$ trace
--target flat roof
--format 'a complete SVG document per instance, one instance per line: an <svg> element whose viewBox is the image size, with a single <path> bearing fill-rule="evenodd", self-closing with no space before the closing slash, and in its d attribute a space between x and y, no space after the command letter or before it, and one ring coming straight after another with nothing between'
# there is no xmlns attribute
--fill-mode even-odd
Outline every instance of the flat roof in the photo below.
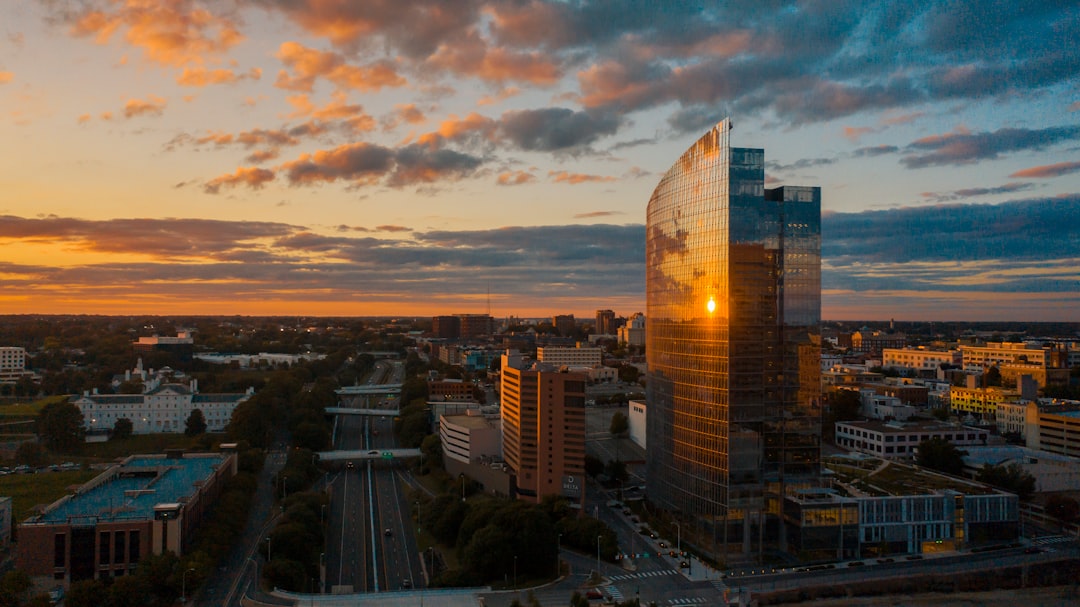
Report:
<svg viewBox="0 0 1080 607"><path fill-rule="evenodd" d="M122 464L112 468L78 488L75 494L62 498L48 507L42 515L28 519L27 523L64 523L81 519L94 519L99 522L127 520L152 519L155 506L163 504L177 504L185 502L198 491L196 483L208 481L227 456L219 454L199 454L198 456L168 459L163 455L143 455L133 456Z"/></svg>
<svg viewBox="0 0 1080 607"><path fill-rule="evenodd" d="M838 426L842 425L885 433L928 432L968 431L987 432L987 430L965 425L958 425L945 422L924 420L918 421L899 422L895 421L887 422L879 420L866 420L864 421L854 421L836 422Z"/></svg>

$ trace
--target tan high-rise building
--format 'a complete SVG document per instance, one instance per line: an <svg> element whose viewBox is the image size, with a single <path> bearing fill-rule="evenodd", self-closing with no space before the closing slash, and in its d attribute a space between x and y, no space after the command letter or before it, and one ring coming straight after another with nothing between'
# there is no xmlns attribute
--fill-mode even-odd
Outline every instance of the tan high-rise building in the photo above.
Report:
<svg viewBox="0 0 1080 607"><path fill-rule="evenodd" d="M584 494L585 418L585 374L559 371L557 367L523 359L520 353L508 351L502 358L501 383L501 402L503 430L503 458L516 476L516 493L519 499L538 503L546 495L561 495L581 504Z"/></svg>

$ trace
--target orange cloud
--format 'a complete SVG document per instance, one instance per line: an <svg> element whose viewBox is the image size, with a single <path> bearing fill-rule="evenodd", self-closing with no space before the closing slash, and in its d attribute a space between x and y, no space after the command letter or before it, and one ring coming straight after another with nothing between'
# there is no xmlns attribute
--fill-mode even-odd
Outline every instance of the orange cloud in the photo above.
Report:
<svg viewBox="0 0 1080 607"><path fill-rule="evenodd" d="M215 69L211 70L200 67L186 67L176 80L177 84L182 86L201 87L219 84L230 84L245 80L259 80L261 76L261 69L253 68L246 73L238 74L232 69Z"/></svg>
<svg viewBox="0 0 1080 607"><path fill-rule="evenodd" d="M556 183L567 183L573 185L590 182L611 182L616 181L616 177L583 174L573 173L569 173L565 171L549 171L548 175Z"/></svg>
<svg viewBox="0 0 1080 607"><path fill-rule="evenodd" d="M93 36L97 43L106 45L115 33L124 30L124 40L132 46L141 49L146 58L159 64L173 66L200 65L209 59L224 53L244 39L233 21L226 17L218 16L188 0L113 0L107 9L100 10L88 9L76 16L70 31L76 36L83 37Z"/></svg>
<svg viewBox="0 0 1080 607"><path fill-rule="evenodd" d="M91 115L89 114L81 114L77 119L78 124L84 124L88 123L91 119Z"/></svg>
<svg viewBox="0 0 1080 607"><path fill-rule="evenodd" d="M498 175L496 184L502 186L523 185L535 181L536 177L532 174L526 171L516 171L512 172L505 172Z"/></svg>
<svg viewBox="0 0 1080 607"><path fill-rule="evenodd" d="M461 74L473 76L487 81L502 82L510 80L527 82L541 86L549 86L557 82L561 75L558 65L553 62L550 55L538 52L517 52L497 47L491 48L474 32L464 40L455 40L440 47L430 60L432 64Z"/></svg>
<svg viewBox="0 0 1080 607"><path fill-rule="evenodd" d="M222 187L233 187L241 185L245 185L255 189L260 189L267 183L275 179L275 174L272 170L254 167L240 167L234 173L220 176L208 182L204 185L204 191L211 194L217 194Z"/></svg>
<svg viewBox="0 0 1080 607"><path fill-rule="evenodd" d="M12 81L15 75L11 72L5 71L0 71L0 84L4 84Z"/></svg>
<svg viewBox="0 0 1080 607"><path fill-rule="evenodd" d="M594 65L585 70L578 72L578 79L582 92L581 103L587 107L596 107L619 103L628 103L632 104L649 94L653 86L650 82L641 79L630 73L624 65L615 61L609 61L605 63Z"/></svg>
<svg viewBox="0 0 1080 607"><path fill-rule="evenodd" d="M347 103L347 95L341 91L336 91L332 96L332 100L322 107L316 106L306 94L288 96L287 101L296 109L288 117L308 116L315 119L328 121L339 120L353 132L364 132L374 130L376 125L374 118L365 113L361 105Z"/></svg>
<svg viewBox="0 0 1080 607"><path fill-rule="evenodd" d="M167 103L166 99L151 95L147 100L133 99L127 101L124 108L124 116L128 119L144 115L152 115L159 116L163 113Z"/></svg>
<svg viewBox="0 0 1080 607"><path fill-rule="evenodd" d="M321 77L327 79L341 89L355 90L368 92L377 91L385 87L403 87L407 82L389 63L381 62L363 66L349 65L342 54L326 51L319 51L291 41L282 43L276 56L292 71L293 76L286 70L280 70L275 86L289 90L311 92L317 78Z"/></svg>
<svg viewBox="0 0 1080 607"><path fill-rule="evenodd" d="M497 123L493 120L474 112L462 120L453 115L441 123L439 129L435 132L423 135L417 140L420 145L436 146L443 140L451 140L464 138L474 134L479 134L489 139L494 136L494 132L497 128Z"/></svg>
<svg viewBox="0 0 1080 607"><path fill-rule="evenodd" d="M1051 178L1080 171L1080 161L1076 161L1047 165L1035 166L1012 173L1009 177L1020 178Z"/></svg>
<svg viewBox="0 0 1080 607"><path fill-rule="evenodd" d="M873 129L869 127L851 127L845 126L843 130L843 136L848 139L854 142L859 140L862 136L873 132Z"/></svg>
<svg viewBox="0 0 1080 607"><path fill-rule="evenodd" d="M520 88L516 87L505 87L497 93L493 95L486 95L482 97L477 101L477 105L492 105L518 95L522 92Z"/></svg>

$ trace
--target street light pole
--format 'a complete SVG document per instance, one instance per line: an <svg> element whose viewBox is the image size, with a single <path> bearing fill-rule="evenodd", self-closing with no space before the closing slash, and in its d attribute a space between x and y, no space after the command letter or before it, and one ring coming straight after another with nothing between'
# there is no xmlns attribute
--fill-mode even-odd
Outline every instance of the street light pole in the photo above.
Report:
<svg viewBox="0 0 1080 607"><path fill-rule="evenodd" d="M600 572L600 545L601 537L599 534L597 537L597 565L596 569L598 576Z"/></svg>
<svg viewBox="0 0 1080 607"><path fill-rule="evenodd" d="M181 604L186 604L186 577L188 573L194 571L194 568L190 568L183 572L182 577L182 585Z"/></svg>
<svg viewBox="0 0 1080 607"><path fill-rule="evenodd" d="M561 553L561 532L557 536L556 566L556 577L558 578L561 573L560 559Z"/></svg>
<svg viewBox="0 0 1080 607"><path fill-rule="evenodd" d="M463 473L459 474L459 476L461 478L462 484L461 486L462 492L461 500L464 504L465 500L465 477Z"/></svg>
<svg viewBox="0 0 1080 607"><path fill-rule="evenodd" d="M513 581L515 590L517 589L517 555L514 555L513 567L514 575Z"/></svg>
<svg viewBox="0 0 1080 607"><path fill-rule="evenodd" d="M679 552L681 557L681 525L677 522L674 523L677 528L677 534L678 532L677 541L677 552Z"/></svg>
<svg viewBox="0 0 1080 607"><path fill-rule="evenodd" d="M417 508L417 531L419 534L422 530L421 522L422 518L421 513L421 503L418 499L414 503Z"/></svg>
<svg viewBox="0 0 1080 607"><path fill-rule="evenodd" d="M267 561L269 564L272 560L272 541L270 536L268 536L264 539L266 539L268 549L267 550Z"/></svg>

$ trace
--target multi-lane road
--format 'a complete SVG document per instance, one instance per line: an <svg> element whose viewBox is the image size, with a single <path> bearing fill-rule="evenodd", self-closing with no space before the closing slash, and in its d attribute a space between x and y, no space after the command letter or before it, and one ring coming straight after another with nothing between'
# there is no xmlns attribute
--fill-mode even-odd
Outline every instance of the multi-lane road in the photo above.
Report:
<svg viewBox="0 0 1080 607"><path fill-rule="evenodd" d="M423 578L413 532L408 500L399 482L400 463L390 459L336 464L329 481L331 500L327 521L326 567L322 588L324 593L366 593L405 589L423 586ZM335 423L335 449L383 452L396 447L391 414L368 416L341 415ZM400 364L379 362L369 383L399 383L401 373ZM375 396L365 408L393 410L398 408L397 398Z"/></svg>

